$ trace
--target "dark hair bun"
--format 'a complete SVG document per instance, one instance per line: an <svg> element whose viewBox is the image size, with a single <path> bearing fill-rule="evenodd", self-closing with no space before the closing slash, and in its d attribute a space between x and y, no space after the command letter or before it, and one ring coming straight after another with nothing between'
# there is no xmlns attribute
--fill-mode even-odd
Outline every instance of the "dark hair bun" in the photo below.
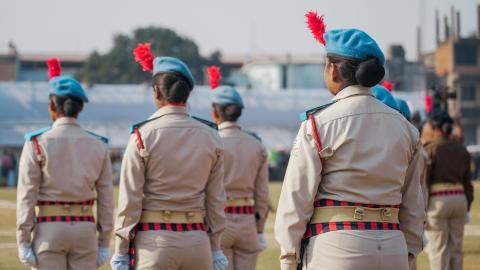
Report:
<svg viewBox="0 0 480 270"><path fill-rule="evenodd" d="M357 70L356 69L355 78L360 85L367 87L372 87L379 83L383 78L385 74L385 70L383 66L377 58L372 58L367 60L360 63Z"/></svg>

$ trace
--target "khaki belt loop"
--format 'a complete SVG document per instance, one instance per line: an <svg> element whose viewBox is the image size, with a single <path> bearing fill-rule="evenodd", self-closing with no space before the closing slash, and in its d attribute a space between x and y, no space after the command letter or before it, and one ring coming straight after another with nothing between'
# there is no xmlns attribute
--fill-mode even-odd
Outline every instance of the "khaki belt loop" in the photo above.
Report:
<svg viewBox="0 0 480 270"><path fill-rule="evenodd" d="M383 221L386 221L391 220L392 214L390 209L388 208L383 208L381 211L381 216Z"/></svg>

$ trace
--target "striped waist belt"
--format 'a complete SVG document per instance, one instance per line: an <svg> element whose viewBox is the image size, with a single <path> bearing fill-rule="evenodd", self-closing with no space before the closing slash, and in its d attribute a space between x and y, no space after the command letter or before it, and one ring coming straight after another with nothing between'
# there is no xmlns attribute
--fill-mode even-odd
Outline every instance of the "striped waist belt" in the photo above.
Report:
<svg viewBox="0 0 480 270"><path fill-rule="evenodd" d="M316 235L332 231L343 230L399 230L399 221L398 217L399 209L399 205L379 205L355 203L323 199L314 202L315 207L313 215L305 233L304 238L309 238Z"/></svg>
<svg viewBox="0 0 480 270"><path fill-rule="evenodd" d="M36 217L37 223L46 222L95 222L93 213L93 209L94 200L87 200L89 201L75 202L45 201L38 201L36 208Z"/></svg>
<svg viewBox="0 0 480 270"><path fill-rule="evenodd" d="M254 202L254 198L231 198L229 199L227 198L226 206L224 210L226 214L255 214Z"/></svg>
<svg viewBox="0 0 480 270"><path fill-rule="evenodd" d="M437 183L439 184L433 184L430 188L430 196L440 196L457 195L464 194L464 190L463 185L459 184L441 183Z"/></svg>
<svg viewBox="0 0 480 270"><path fill-rule="evenodd" d="M175 232L198 231L207 231L206 226L204 223L204 215L202 212L194 211L190 212L172 211L149 211L143 210L139 223L134 227L134 237L130 237L129 251L130 263L131 269L135 269L135 236L137 232L146 231L171 231Z"/></svg>

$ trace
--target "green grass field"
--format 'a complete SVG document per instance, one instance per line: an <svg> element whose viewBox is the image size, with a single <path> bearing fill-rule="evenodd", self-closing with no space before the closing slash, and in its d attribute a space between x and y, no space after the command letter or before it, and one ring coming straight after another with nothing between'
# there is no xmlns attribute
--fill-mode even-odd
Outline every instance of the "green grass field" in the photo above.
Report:
<svg viewBox="0 0 480 270"><path fill-rule="evenodd" d="M15 243L15 209L0 208L0 269L7 270L28 269L18 262L16 247L5 244ZM278 245L274 239L273 233L273 229L275 214L271 213L267 222L266 229L266 237L269 243L269 249L260 254L257 266L257 270L268 270L279 269L278 256L279 258L279 249ZM464 269L469 270L480 269L480 235L466 235L464 243ZM276 209L281 187L281 183L271 183L270 188L271 199L274 209ZM471 225L480 226L480 199L476 199L472 208L472 220ZM15 189L0 189L0 200L15 201ZM418 259L418 270L429 270L426 254L422 253ZM480 184L475 185L475 193L480 195ZM110 269L107 265L100 269Z"/></svg>

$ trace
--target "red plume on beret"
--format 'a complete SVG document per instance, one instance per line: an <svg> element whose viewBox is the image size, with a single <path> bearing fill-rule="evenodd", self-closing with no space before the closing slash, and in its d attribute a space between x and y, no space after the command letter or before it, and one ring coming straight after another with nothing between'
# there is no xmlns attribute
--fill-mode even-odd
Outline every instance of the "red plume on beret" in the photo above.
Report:
<svg viewBox="0 0 480 270"><path fill-rule="evenodd" d="M48 68L49 75L49 79L56 77L61 75L61 70L60 63L59 59L55 58L51 58L46 61Z"/></svg>
<svg viewBox="0 0 480 270"><path fill-rule="evenodd" d="M426 95L425 98L424 103L425 107L425 111L428 113L430 113L432 110L432 97L430 95Z"/></svg>
<svg viewBox="0 0 480 270"><path fill-rule="evenodd" d="M314 38L322 44L324 45L326 44L325 40L323 36L326 30L326 26L324 22L324 15L320 16L314 11L308 11L305 16L307 19L307 24Z"/></svg>
<svg viewBox="0 0 480 270"><path fill-rule="evenodd" d="M152 53L151 50L151 44L149 43L139 43L135 49L134 48L133 52L135 59L135 61L139 63L142 67L144 72L145 71L153 72L153 61L155 57Z"/></svg>
<svg viewBox="0 0 480 270"><path fill-rule="evenodd" d="M210 85L212 90L218 87L220 84L221 79L222 79L220 71L220 67L216 66L211 66L207 69Z"/></svg>
<svg viewBox="0 0 480 270"><path fill-rule="evenodd" d="M393 86L395 85L391 82L387 80L385 80L382 82L382 86L386 88L389 92L392 92L393 90Z"/></svg>

